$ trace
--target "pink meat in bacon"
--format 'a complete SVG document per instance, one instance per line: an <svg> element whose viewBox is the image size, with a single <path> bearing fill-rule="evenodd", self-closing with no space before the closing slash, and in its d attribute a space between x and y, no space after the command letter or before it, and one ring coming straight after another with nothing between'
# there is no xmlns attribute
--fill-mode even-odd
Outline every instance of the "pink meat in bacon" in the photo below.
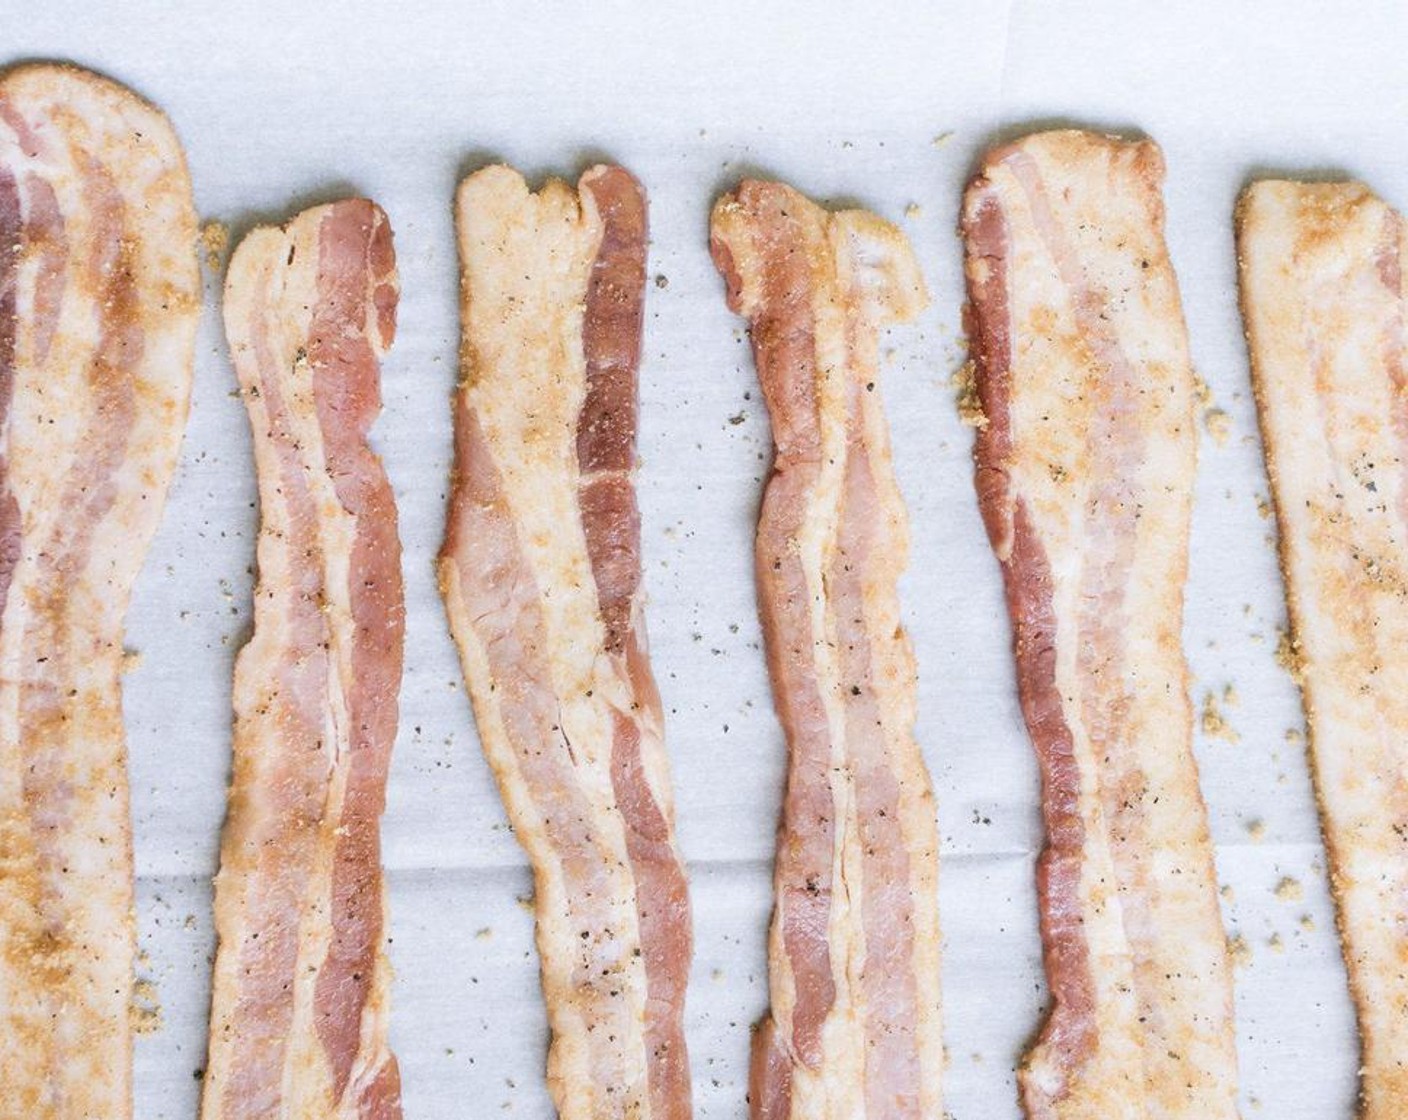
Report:
<svg viewBox="0 0 1408 1120"><path fill-rule="evenodd" d="M396 510L388 480L367 438L380 407L379 360L393 342L398 287L390 227L383 212L366 200L349 200L303 212L284 229L260 228L246 237L232 259L226 286L226 331L253 427L262 505L254 635L236 663L235 763L216 899L217 955L203 1111L204 1120L234 1120L315 1114L352 1120L396 1120L401 1114L397 1067L386 1040L387 966L379 826L397 715L403 652L404 611Z"/></svg>
<svg viewBox="0 0 1408 1120"><path fill-rule="evenodd" d="M1279 549L1293 634L1291 646L1304 699L1313 769L1348 977L1362 1038L1360 1120L1387 1120L1408 1114L1408 977L1403 966L1404 929L1408 927L1408 755L1408 603L1404 595L1408 563L1408 284L1408 222L1363 183L1265 180L1250 184L1239 201L1236 218L1242 305L1269 476L1277 513Z"/></svg>
<svg viewBox="0 0 1408 1120"><path fill-rule="evenodd" d="M624 169L600 166L585 173L576 192L554 180L535 195L511 169L491 166L461 185L457 211L463 281L464 381L456 409L455 482L439 573L451 626L460 649L482 743L535 873L538 943L552 1035L548 1082L562 1120L638 1117L683 1120L690 1115L689 1071L683 1029L684 996L692 948L686 880L674 837L660 703L649 665L644 628L639 516L635 495L637 399L647 240L645 193Z"/></svg>
<svg viewBox="0 0 1408 1120"><path fill-rule="evenodd" d="M1041 769L1046 842L1036 879L1052 1010L1019 1075L1023 1105L1033 1120L1109 1115L1187 1120L1236 1116L1236 1066L1229 971L1206 821L1192 750L1187 674L1179 642L1196 444L1192 415L1194 381L1175 281L1162 236L1161 157L1153 145L1076 132L1041 133L987 154L967 192L963 212L970 355L983 412L975 443L976 487L985 525L1004 572L1024 716Z"/></svg>
<svg viewBox="0 0 1408 1120"><path fill-rule="evenodd" d="M879 329L917 314L926 297L909 247L895 228L861 212L830 214L782 184L747 181L715 205L711 245L732 308L748 320L758 374L771 417L776 451L760 514L755 553L761 615L776 705L788 745L787 779L775 872L776 904L770 952L772 1007L755 1040L750 1090L752 1115L757 1118L941 1117L942 1047L938 985L937 835L927 771L913 737L914 671L908 644L899 625L896 586L907 548L904 510L893 477L876 381Z"/></svg>
<svg viewBox="0 0 1408 1120"><path fill-rule="evenodd" d="M0 712L0 924L0 1083L9 1112L42 1120L79 1116L130 1117L134 938L132 856L120 691L124 614L175 468L190 394L199 291L192 194L179 143L162 113L112 82L73 67L25 64L0 76Z"/></svg>

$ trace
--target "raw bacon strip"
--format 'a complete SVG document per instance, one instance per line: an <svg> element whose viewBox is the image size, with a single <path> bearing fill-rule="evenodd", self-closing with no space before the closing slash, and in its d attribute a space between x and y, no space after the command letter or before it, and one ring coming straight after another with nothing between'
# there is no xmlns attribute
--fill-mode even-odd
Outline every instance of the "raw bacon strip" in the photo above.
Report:
<svg viewBox="0 0 1408 1120"><path fill-rule="evenodd" d="M51 65L30 65L0 77L0 713L0 1112L28 1119L131 1116L131 1000L134 950L132 853L120 688L124 615L174 471L189 401L199 297L195 215L183 153L164 115L128 90L87 72Z"/></svg>
<svg viewBox="0 0 1408 1120"><path fill-rule="evenodd" d="M1018 1078L1026 1113L1034 1119L1104 1116L1203 1119L1236 1116L1236 1069L1229 970L1206 820L1191 745L1191 712L1180 635L1195 458L1194 381L1176 282L1163 239L1162 156L1155 145L1066 130L1035 135L989 153L965 195L963 213L971 354L985 417L975 447L978 501L1005 577L1023 710L1041 768L1046 844L1038 866L1038 893L1052 1011Z"/></svg>
<svg viewBox="0 0 1408 1120"><path fill-rule="evenodd" d="M746 181L713 208L711 250L726 283L729 306L748 319L758 373L771 416L777 452L762 506L755 553L762 620L776 703L788 743L788 773L775 870L776 907L770 937L771 1012L755 1038L750 1100L757 1120L940 1119L943 1049L940 1017L937 828L929 777L913 735L916 669L900 623L896 586L908 549L907 517L891 469L887 427L876 386L879 331L916 316L928 299L910 246L894 227L863 211L830 214L782 183Z"/></svg>
<svg viewBox="0 0 1408 1120"><path fill-rule="evenodd" d="M1254 183L1243 195L1237 216L1242 302L1268 465L1279 521L1281 558L1299 664L1320 806L1349 975L1362 1035L1362 1116L1367 1120L1408 1116L1408 979L1403 966L1408 910L1408 650L1408 267L1408 237L1403 218L1359 183Z"/></svg>
<svg viewBox="0 0 1408 1120"><path fill-rule="evenodd" d="M646 251L646 202L639 184L622 168L603 166L585 172L576 191L554 179L534 195L515 171L497 165L472 174L458 189L457 225L462 271L463 382L456 407L455 482L438 573L484 746L517 834L533 865L542 978L553 1039L548 1060L548 1083L562 1120L686 1120L692 1110L682 1015L693 943L685 873L675 842L661 707L648 663L641 582L640 531L634 488L637 393Z"/></svg>
<svg viewBox="0 0 1408 1120"><path fill-rule="evenodd" d="M225 281L226 336L253 427L261 515L253 636L237 658L234 687L234 768L214 906L218 939L202 1120L268 1120L276 1117L393 1120L401 1115L398 1071L387 1044L389 968L384 949L386 919L378 825L397 720L403 652L404 609L397 518L392 490L366 436L380 408L379 363L394 338L398 283L390 225L376 204L356 198L304 211L285 228L256 228L238 246Z"/></svg>

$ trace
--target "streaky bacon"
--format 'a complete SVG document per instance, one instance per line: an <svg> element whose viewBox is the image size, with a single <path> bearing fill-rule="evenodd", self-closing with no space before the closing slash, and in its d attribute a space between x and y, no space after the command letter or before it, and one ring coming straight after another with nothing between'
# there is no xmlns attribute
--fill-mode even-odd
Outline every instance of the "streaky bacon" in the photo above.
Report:
<svg viewBox="0 0 1408 1120"><path fill-rule="evenodd" d="M771 1012L755 1036L749 1103L755 1120L940 1119L943 1057L939 978L938 843L933 792L914 734L915 672L910 646L900 624L896 585L909 549L906 516L891 465L887 427L876 386L880 329L915 317L928 300L910 245L894 227L863 211L829 213L782 183L746 181L714 206L710 245L732 308L748 320L758 374L770 413L776 449L759 520L755 554L761 615L776 704L788 745L787 779L775 870L776 905L770 940Z"/></svg>
<svg viewBox="0 0 1408 1120"><path fill-rule="evenodd" d="M1162 158L1156 146L1072 130L1037 134L988 153L964 198L962 226L966 255L970 352L984 414L975 445L976 483L982 514L1005 577L1023 710L1041 768L1046 844L1038 865L1038 894L1052 1011L1019 1074L1022 1102L1031 1120L1107 1116L1200 1120L1236 1116L1236 1067L1229 969L1207 824L1191 743L1191 712L1180 635L1195 459L1194 382L1177 286L1163 238Z"/></svg>
<svg viewBox="0 0 1408 1120"><path fill-rule="evenodd" d="M1408 1114L1408 976L1403 967L1408 911L1408 489L1408 235L1403 217L1361 184L1260 181L1245 190L1236 213L1242 302L1267 463L1278 517L1280 552L1321 814L1348 975L1362 1037L1361 1120L1393 1120Z"/></svg>
<svg viewBox="0 0 1408 1120"><path fill-rule="evenodd" d="M0 1096L4 1115L39 1120L130 1118L134 933L133 862L121 697L124 616L175 470L190 397L200 293L192 190L179 143L163 113L112 81L75 68L37 63L12 69L0 77Z"/></svg>
<svg viewBox="0 0 1408 1120"><path fill-rule="evenodd" d="M548 1061L549 1088L562 1120L688 1120L691 1094L682 1018L693 939L685 874L675 840L661 706L648 661L641 580L640 527L635 495L637 395L646 257L646 199L638 183L621 167L599 166L584 173L576 191L554 179L532 194L518 172L496 165L469 176L459 188L456 211L462 274L463 381L455 411L455 478L439 572L451 628L458 645L483 747L534 872L538 945L552 1040Z"/></svg>
<svg viewBox="0 0 1408 1120"><path fill-rule="evenodd" d="M403 654L404 608L396 509L388 480L366 437L380 407L379 363L393 341L399 289L391 229L384 212L368 200L352 199L304 211L284 228L257 228L243 239L231 261L225 287L225 329L254 435L261 518L253 634L236 664L234 766L216 893L217 953L202 1120L263 1120L314 1116L347 1120L400 1120L398 1068L386 1042L390 970L385 951L385 897L380 858L379 821L396 725Z"/></svg>

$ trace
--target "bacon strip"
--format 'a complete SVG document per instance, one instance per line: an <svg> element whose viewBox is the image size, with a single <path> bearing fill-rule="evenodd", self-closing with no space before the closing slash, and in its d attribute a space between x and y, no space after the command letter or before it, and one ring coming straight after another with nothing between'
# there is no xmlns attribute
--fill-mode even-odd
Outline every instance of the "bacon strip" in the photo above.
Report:
<svg viewBox="0 0 1408 1120"><path fill-rule="evenodd" d="M1408 977L1403 968L1408 902L1408 394L1408 235L1403 218L1360 184L1263 181L1244 193L1237 214L1242 302L1268 467L1279 521L1281 559L1309 728L1315 775L1348 972L1362 1035L1362 1118L1384 1120L1408 1115Z"/></svg>
<svg viewBox="0 0 1408 1120"><path fill-rule="evenodd" d="M242 241L231 262L225 286L225 330L253 429L261 514L253 635L236 664L234 766L214 909L219 937L202 1120L322 1117L397 1120L401 1115L398 1071L386 1040L390 968L384 951L385 895L380 864L379 821L397 720L403 649L404 608L395 498L366 436L380 408L379 363L394 339L398 284L391 230L383 211L367 200L349 200L304 211L285 228L257 228Z"/></svg>
<svg viewBox="0 0 1408 1120"><path fill-rule="evenodd" d="M131 1117L131 1039L129 1017L135 944L132 852L120 686L124 615L175 469L190 396L199 295L195 216L183 152L164 115L129 91L93 74L54 65L29 65L0 77L0 1086L5 1114L30 1118Z"/></svg>
<svg viewBox="0 0 1408 1120"><path fill-rule="evenodd" d="M863 211L829 213L782 183L746 181L713 208L711 251L727 285L729 306L748 319L758 373L771 416L777 452L762 505L755 554L762 620L777 709L788 741L788 773L775 870L776 907L770 935L772 1011L755 1038L750 1100L756 1120L868 1118L941 1118L942 1043L939 984L938 839L930 780L914 737L915 671L909 643L900 625L896 584L908 556L907 516L892 472L886 423L876 385L880 329L913 319L928 300L910 245L894 227Z"/></svg>
<svg viewBox="0 0 1408 1120"><path fill-rule="evenodd" d="M534 195L515 171L496 165L467 177L457 196L457 226L462 268L463 375L456 411L455 479L439 573L449 619L461 656L482 743L517 833L533 865L542 978L553 1038L548 1060L548 1083L562 1120L685 1120L691 1113L689 1071L681 1020L693 940L684 869L675 842L661 707L648 662L641 581L640 530L634 488L637 393L646 251L646 202L639 184L621 167L597 166L582 176L577 192L555 179Z"/></svg>
<svg viewBox="0 0 1408 1120"><path fill-rule="evenodd" d="M966 193L963 212L971 355L986 421L975 440L976 488L990 539L1004 572L1024 715L1040 763L1047 844L1038 864L1038 892L1052 1010L1019 1075L1023 1105L1032 1120L1101 1116L1204 1119L1236 1116L1236 1068L1229 969L1206 819L1191 747L1191 711L1180 634L1195 459L1194 384L1176 281L1163 239L1162 158L1156 145L1070 131L1037 134L989 153Z"/></svg>

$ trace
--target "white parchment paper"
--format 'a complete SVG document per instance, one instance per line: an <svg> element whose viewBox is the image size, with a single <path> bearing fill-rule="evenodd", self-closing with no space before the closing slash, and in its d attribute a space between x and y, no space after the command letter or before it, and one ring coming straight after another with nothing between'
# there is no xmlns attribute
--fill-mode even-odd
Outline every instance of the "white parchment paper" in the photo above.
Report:
<svg viewBox="0 0 1408 1120"><path fill-rule="evenodd" d="M765 934L783 752L759 647L750 559L753 524L770 442L745 343L705 252L709 203L745 173L781 176L819 198L862 204L900 223L915 241L935 299L918 329L894 333L884 386L915 545L903 600L921 671L918 731L940 796L949 1112L961 1120L1017 1118L1013 1067L1044 1006L1031 869L1040 838L1035 769L1017 708L999 576L974 507L968 433L956 420L948 378L960 359L961 252L953 232L961 187L978 152L994 139L1054 121L1145 131L1164 145L1169 232L1199 368L1227 422L1226 441L1203 437L1186 630L1195 704L1213 692L1236 739L1197 735L1228 925L1249 950L1236 982L1244 1114L1288 1119L1350 1117L1357 1055L1303 750L1297 694L1272 657L1283 610L1235 297L1231 210L1239 185L1257 173L1339 171L1364 178L1400 208L1408 204L1408 9L1394 2L1202 2L768 4L484 3L168 4L145 0L127 5L0 3L6 58L66 58L107 71L165 107L187 146L201 213L242 231L351 191L375 197L392 217L403 284L399 338L384 368L385 412L375 433L399 498L409 611L407 673L384 831L392 910L393 1036L412 1120L552 1114L541 1080L546 1038L528 910L529 877L482 759L432 576L446 493L457 333L450 199L459 176L492 158L571 177L602 156L625 163L648 185L653 230L643 383L642 494L651 637L667 714L682 844L690 865L698 943L688 1013L698 1116L743 1117L749 1028L766 1006ZM248 429L225 356L211 280L190 426L173 498L134 601L128 641L143 657L126 682L144 977L155 983L163 1025L137 1043L137 1113L144 1120L193 1117L199 1094L213 937L208 909L228 770L232 657L247 635L256 514Z"/></svg>

